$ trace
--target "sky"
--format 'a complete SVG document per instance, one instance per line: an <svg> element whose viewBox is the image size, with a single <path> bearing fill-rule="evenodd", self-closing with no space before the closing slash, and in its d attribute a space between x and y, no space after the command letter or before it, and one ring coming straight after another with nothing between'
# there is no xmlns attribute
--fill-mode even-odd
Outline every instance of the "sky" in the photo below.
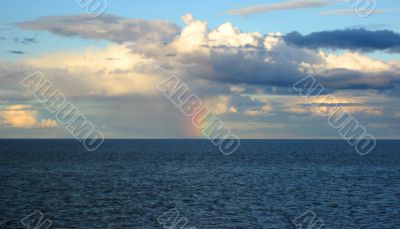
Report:
<svg viewBox="0 0 400 229"><path fill-rule="evenodd" d="M148 0L140 3L136 1L94 0L101 7L97 11L89 6L90 0L42 0L32 1L15 0L2 2L0 9L0 138L73 138L58 120L19 82L29 75L39 72L72 103L107 138L204 138L201 132L156 86L164 80L175 75L216 115L240 138L275 139L340 139L336 130L329 125L327 118L320 115L314 105L328 94L331 99L323 102L324 109L332 109L332 104L338 104L378 139L400 139L400 2L393 0L368 0L373 7L363 11L354 1L326 0L177 1ZM308 100L295 91L292 85L310 74L325 88L324 94Z"/></svg>

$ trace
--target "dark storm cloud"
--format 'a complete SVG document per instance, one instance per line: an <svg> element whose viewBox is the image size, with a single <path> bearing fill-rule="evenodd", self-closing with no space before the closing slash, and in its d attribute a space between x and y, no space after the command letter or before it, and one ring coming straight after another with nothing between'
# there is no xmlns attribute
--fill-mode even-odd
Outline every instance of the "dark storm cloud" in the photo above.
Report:
<svg viewBox="0 0 400 229"><path fill-rule="evenodd" d="M42 17L35 20L17 23L20 28L25 29L39 31L48 31L61 36L78 36L84 38L110 40L118 43L131 42L138 40L162 41L161 42L167 41L176 35L180 29L178 26L173 23L164 21L154 20L129 19L112 15L104 15L95 18L87 15L73 15L71 16L54 16Z"/></svg>
<svg viewBox="0 0 400 229"><path fill-rule="evenodd" d="M344 49L361 51L365 51L386 50L390 52L400 52L400 34L389 30L370 31L365 29L348 29L346 30L340 30L316 32L307 35L303 35L296 31L290 33L284 36L284 40L288 43L301 47L312 48L321 48Z"/></svg>

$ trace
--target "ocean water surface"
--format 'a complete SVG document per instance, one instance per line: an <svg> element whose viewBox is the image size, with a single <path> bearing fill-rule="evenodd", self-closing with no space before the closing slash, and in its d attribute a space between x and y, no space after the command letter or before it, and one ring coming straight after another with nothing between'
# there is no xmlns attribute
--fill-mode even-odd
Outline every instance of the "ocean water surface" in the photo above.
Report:
<svg viewBox="0 0 400 229"><path fill-rule="evenodd" d="M97 152L88 152L75 140L0 140L0 228L25 228L20 221L35 210L39 210L53 223L51 228L80 228L85 229L106 228L165 228L156 220L164 213L174 208L189 221L185 228L195 227L199 229L218 228L295 228L292 219L311 209L324 223L326 228L400 228L400 141L379 141L375 150L363 158L344 141L300 140L243 140L240 149L231 156L223 156L216 147L206 140L107 140Z"/></svg>

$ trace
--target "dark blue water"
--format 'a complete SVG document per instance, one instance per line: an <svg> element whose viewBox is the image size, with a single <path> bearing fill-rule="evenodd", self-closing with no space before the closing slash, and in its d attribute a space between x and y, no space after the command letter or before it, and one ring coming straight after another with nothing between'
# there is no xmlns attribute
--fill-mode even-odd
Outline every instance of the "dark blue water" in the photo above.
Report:
<svg viewBox="0 0 400 229"><path fill-rule="evenodd" d="M327 228L400 228L400 141L379 141L375 151L364 157L359 156L345 141L266 141L244 140L239 151L230 156L224 156L207 140L108 140L97 152L87 153L80 144L72 140L0 140L0 222L1 228L23 228L19 220L38 209L53 222L53 228L118 228L164 228L156 220L164 212L176 207L182 217L188 218L187 227L206 228L295 228L291 220L309 210L313 210L317 216L323 220Z"/></svg>

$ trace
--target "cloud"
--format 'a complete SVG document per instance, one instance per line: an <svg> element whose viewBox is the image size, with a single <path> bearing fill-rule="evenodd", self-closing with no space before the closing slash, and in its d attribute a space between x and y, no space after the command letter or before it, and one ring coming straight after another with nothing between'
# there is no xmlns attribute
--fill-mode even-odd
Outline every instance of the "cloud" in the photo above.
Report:
<svg viewBox="0 0 400 229"><path fill-rule="evenodd" d="M391 27L391 24L381 24L378 23L374 24L368 24L362 25L350 26L345 29L359 29L376 30L381 30L386 28Z"/></svg>
<svg viewBox="0 0 400 229"><path fill-rule="evenodd" d="M332 97L320 96L316 96L308 98L308 103L303 103L297 100L287 105L287 111L291 113L300 114L309 114L313 115L317 117L321 116L320 111L327 113L333 113L336 107L340 107L344 112L352 114L362 114L370 116L384 116L384 110L379 104L369 103L370 98L362 97L355 96L354 94L344 93L334 93Z"/></svg>
<svg viewBox="0 0 400 229"><path fill-rule="evenodd" d="M314 49L321 47L361 48L366 49L387 48L396 49L399 34L386 30L373 32L361 29L318 32L305 36L294 32L282 37L280 33L261 34L257 32L245 33L230 23L224 23L213 30L209 28L207 22L195 19L192 15L188 14L182 17L186 25L180 32L164 33L165 29L159 26L167 22L129 19L108 15L99 19L88 19L84 16L68 16L40 19L20 24L24 27L35 28L52 31L61 35L69 36L75 34L85 37L109 39L115 42L141 40L112 45L105 49L90 49L80 52L53 53L24 61L31 67L61 72L56 74L71 77L76 81L64 80L68 82L77 82L69 86L69 90L78 90L86 95L118 96L138 93L143 94L156 94L154 85L169 74L179 74L184 82L192 84L198 93L208 95L229 92L230 88L237 87L246 92L257 91L272 93L293 93L292 85L307 75L312 74L328 89L358 89L397 90L395 85L399 82L400 62L386 62L373 59L358 53L348 52L341 54L330 54ZM144 39L148 34L157 34L156 39L166 41L160 42ZM141 24L133 32L130 26L121 25ZM165 68L168 72L159 72L158 67ZM143 38L138 37L138 33L143 33ZM125 33L117 39L118 33ZM150 28L141 29L145 25ZM204 90L204 83L208 86Z"/></svg>
<svg viewBox="0 0 400 229"><path fill-rule="evenodd" d="M204 102L208 108L212 110L214 114L220 115L228 112L235 111L237 112L236 108L232 107L229 106L229 105L231 98L230 96L215 96L217 97L210 98L205 101Z"/></svg>
<svg viewBox="0 0 400 229"><path fill-rule="evenodd" d="M19 55L24 55L25 53L25 52L17 50L11 50L7 52L9 53Z"/></svg>
<svg viewBox="0 0 400 229"><path fill-rule="evenodd" d="M17 26L23 29L38 31L49 31L55 34L63 36L78 36L84 38L110 40L118 43L131 42L139 40L148 40L160 42L166 42L177 34L179 30L178 26L170 22L153 20L129 19L112 15L103 15L100 17L92 17L88 15L74 15L70 16L54 16L42 17L32 21L28 21L17 23Z"/></svg>
<svg viewBox="0 0 400 229"><path fill-rule="evenodd" d="M336 10L323 11L318 14L323 15L332 15L341 16L352 15L356 15L357 17L357 12L355 9L347 8L345 9L334 9ZM400 12L400 9L376 9L373 11L368 15L377 14L391 13Z"/></svg>
<svg viewBox="0 0 400 229"><path fill-rule="evenodd" d="M299 107L289 107L287 108L288 112L296 114L305 114L310 112L310 109L303 108Z"/></svg>
<svg viewBox="0 0 400 229"><path fill-rule="evenodd" d="M57 127L58 124L57 121L50 119L44 119L40 121L40 127L42 128L46 128Z"/></svg>
<svg viewBox="0 0 400 229"><path fill-rule="evenodd" d="M12 62L0 61L0 92L13 92L13 97L15 98L22 99L22 93L20 93L21 87L20 81L25 77L26 77L31 74L34 70L33 68L23 63L17 62ZM0 96L5 94L0 93Z"/></svg>
<svg viewBox="0 0 400 229"><path fill-rule="evenodd" d="M391 102L387 101L395 101L395 98L392 99L378 93L371 91L366 91L344 90L342 91L337 91L326 97L326 95L310 97L307 99L300 97L286 96L274 97L275 104L273 104L275 112L283 112L289 114L293 114L299 117L307 118L311 115L314 117L321 117L323 119L317 109L324 111L333 110L335 106L341 107L345 112L353 114L357 116L357 118L374 118L372 119L378 118L387 119L386 112L389 116L394 114L387 112L387 108Z"/></svg>
<svg viewBox="0 0 400 229"><path fill-rule="evenodd" d="M148 74L140 70L141 66L152 66L153 60L146 58L139 54L133 53L123 45L111 45L106 48L92 48L79 52L60 52L50 53L37 58L29 58L24 60L24 63L45 73L45 76L61 88L67 95L74 96L116 96L138 94L154 95L158 92L156 86L161 79L155 74Z"/></svg>
<svg viewBox="0 0 400 229"><path fill-rule="evenodd" d="M227 125L233 130L241 130L254 131L262 129L268 129L283 128L284 126L285 125L276 123L260 122L227 122Z"/></svg>
<svg viewBox="0 0 400 229"><path fill-rule="evenodd" d="M367 89L390 90L397 90L395 86L399 83L400 63L395 61L389 62L382 61L357 53L349 52L339 55L323 53L322 51L318 53L323 60L324 61L318 64L302 63L301 65L308 74L315 75L319 82L327 88L338 89L358 89L362 90Z"/></svg>
<svg viewBox="0 0 400 229"><path fill-rule="evenodd" d="M62 36L79 36L85 38L110 40L112 44L99 48L88 47L82 50L53 52L12 62L0 61L0 99L5 106L12 104L35 104L35 98L18 83L23 78L38 70L59 89L97 126L104 127L102 131L108 137L138 138L189 137L184 133L186 119L157 89L157 84L169 76L176 75L215 113L228 123L234 123L233 127L239 136L262 137L291 137L306 136L329 137L332 131L328 129L323 133L318 132L327 120L317 117L310 107L292 88L293 83L312 73L326 89L326 94L348 92L345 96L338 95L338 102L364 122L386 123L388 113L393 120L393 114L400 111L397 107L397 97L388 96L389 91L394 92L392 96L400 96L400 62L379 60L353 50L335 53L311 47L293 45L279 32L264 34L257 32L244 32L228 22L211 29L206 22L187 14L182 17L186 25L172 33L161 30L149 21L140 20L139 24L152 24L148 30L139 29L135 33L130 26L123 26L136 19L117 18L114 23L109 19L85 19L74 16L52 17L46 23L38 19L27 24L35 30L49 31ZM12 130L16 133L44 133L42 128L55 126L55 121L41 116L39 105L13 111L26 112L22 117L30 117L31 123L19 126L30 126L31 129ZM68 137L61 128L52 128L47 131L54 136ZM12 127L10 120L6 127ZM358 100L357 93L363 95ZM247 127L252 122L257 123Z"/></svg>
<svg viewBox="0 0 400 229"><path fill-rule="evenodd" d="M164 64L173 69L179 66L179 71L196 79L202 79L232 86L250 85L263 89L277 87L275 92L284 91L289 91L293 84L307 75L312 73L327 89L393 89L399 80L400 66L398 62L387 62L376 60L358 53L348 52L341 54L329 54L323 51L313 49L294 46L289 43L277 33L265 35L258 33L244 33L229 23L225 23L213 30L209 29L206 22L199 21L189 17L185 18L187 25L171 44L168 52L176 55L172 58L168 58ZM162 61L162 57L154 57Z"/></svg>
<svg viewBox="0 0 400 229"><path fill-rule="evenodd" d="M316 32L307 35L303 35L298 32L292 32L284 36L284 39L287 43L295 45L299 47L303 47L315 49L318 48L345 49L357 51L365 51L386 50L392 52L400 52L400 34L389 30L385 30L371 31L363 29L349 29L345 30L340 30Z"/></svg>
<svg viewBox="0 0 400 229"><path fill-rule="evenodd" d="M27 45L30 44L34 43L38 43L36 39L37 38L26 37L22 39L18 38L13 38L13 42L15 43L19 43Z"/></svg>
<svg viewBox="0 0 400 229"><path fill-rule="evenodd" d="M243 91L251 90L255 91L260 90L273 93L293 93L291 89L293 84L307 75L312 74L328 89L364 89L397 90L395 85L399 82L400 62L388 62L376 60L358 53L348 52L341 54L329 54L323 51L295 46L287 43L280 33L272 33L265 35L258 33L244 33L230 23L225 23L212 30L208 26L206 22L194 19L190 14L183 17L186 24L181 33L169 44L162 46L143 46L143 44L134 44L130 46L133 52L138 52L155 59L157 63L174 73L182 75L193 84L195 80L202 80L238 87ZM175 55L165 55L171 53Z"/></svg>
<svg viewBox="0 0 400 229"><path fill-rule="evenodd" d="M20 42L24 44L38 43L36 39L34 38L26 37Z"/></svg>
<svg viewBox="0 0 400 229"><path fill-rule="evenodd" d="M264 106L260 109L252 109L244 111L244 115L251 116L263 116L268 114L272 109L270 106L266 105Z"/></svg>
<svg viewBox="0 0 400 229"><path fill-rule="evenodd" d="M37 113L37 111L28 110L26 109L32 108L28 105L14 105L6 107L4 110L0 110L0 114L2 119L3 124L11 126L17 128L30 128L34 127L37 123L36 117Z"/></svg>
<svg viewBox="0 0 400 229"><path fill-rule="evenodd" d="M287 10L307 8L312 8L328 6L336 3L335 1L313 0L288 0L288 1L280 3L262 4L245 7L228 11L228 14L235 15L239 15L243 16L255 14L264 13L283 10Z"/></svg>
<svg viewBox="0 0 400 229"><path fill-rule="evenodd" d="M0 124L14 128L26 129L33 128L48 128L57 126L57 121L49 119L44 119L40 121L37 119L38 111L34 110L31 105L16 104L8 106L2 110L0 110Z"/></svg>

